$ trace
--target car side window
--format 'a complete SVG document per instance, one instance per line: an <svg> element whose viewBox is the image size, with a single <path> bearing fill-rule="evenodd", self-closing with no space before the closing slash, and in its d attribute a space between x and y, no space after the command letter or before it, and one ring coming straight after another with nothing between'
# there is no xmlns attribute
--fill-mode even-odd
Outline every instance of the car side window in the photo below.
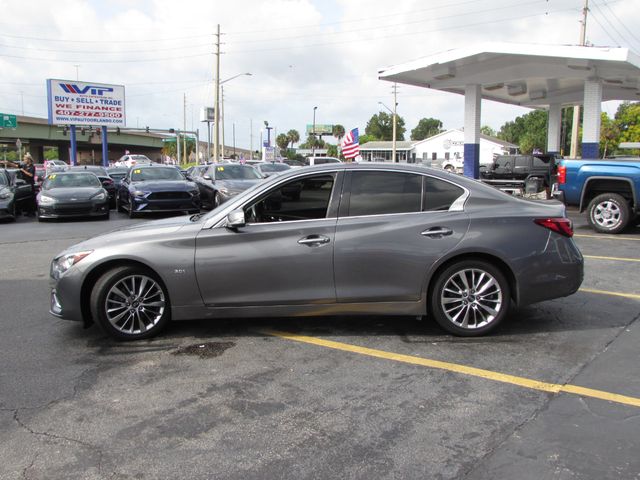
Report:
<svg viewBox="0 0 640 480"><path fill-rule="evenodd" d="M319 219L326 218L332 192L335 182L335 174L320 174L322 175L308 176L290 181L270 191L253 203L244 208L246 223L262 223Z"/></svg>
<svg viewBox="0 0 640 480"><path fill-rule="evenodd" d="M424 177L424 200L423 211L448 211L454 201L460 197L465 192L462 188L448 182L432 177Z"/></svg>
<svg viewBox="0 0 640 480"><path fill-rule="evenodd" d="M515 158L515 167L518 168L525 168L529 166L530 161L531 157L527 156L520 156Z"/></svg>
<svg viewBox="0 0 640 480"><path fill-rule="evenodd" d="M401 213L420 212L422 205L422 176L417 174L394 172L354 171L352 174L348 216L356 216Z"/></svg>

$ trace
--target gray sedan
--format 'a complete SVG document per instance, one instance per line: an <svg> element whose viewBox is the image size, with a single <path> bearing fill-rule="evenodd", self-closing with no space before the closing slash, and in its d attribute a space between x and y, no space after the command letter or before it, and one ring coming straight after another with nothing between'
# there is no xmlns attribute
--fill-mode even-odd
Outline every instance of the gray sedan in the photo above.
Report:
<svg viewBox="0 0 640 480"><path fill-rule="evenodd" d="M108 334L121 339L140 339L155 335L171 320L244 317L346 315L429 315L445 329L455 335L472 336L485 334L496 328L507 315L511 303L520 306L572 294L579 288L583 277L583 258L572 239L572 227L561 204L517 199L473 180L420 166L353 164L342 163L289 171L258 184L204 215L187 216L154 221L102 235L71 247L54 258L51 265L51 314L67 319L99 324Z"/></svg>

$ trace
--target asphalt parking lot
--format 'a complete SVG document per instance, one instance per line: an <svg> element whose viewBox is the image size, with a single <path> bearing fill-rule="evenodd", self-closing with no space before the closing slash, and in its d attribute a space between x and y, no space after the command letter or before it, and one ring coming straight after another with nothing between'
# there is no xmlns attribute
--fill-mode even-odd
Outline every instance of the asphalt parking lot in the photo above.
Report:
<svg viewBox="0 0 640 480"><path fill-rule="evenodd" d="M51 258L65 247L95 234L139 221L114 212L110 221L40 223L21 216L15 224L0 224L2 275L0 279L0 479L176 479L326 478L541 479L640 479L640 289L638 282L640 227L616 237L593 234L582 216L573 214L577 243L585 256L586 270L582 290L572 296L512 311L498 332L486 338L466 339L449 336L428 320L398 317L270 319L175 323L156 339L132 343L116 343L95 327L85 330L79 325L49 316L48 266Z"/></svg>

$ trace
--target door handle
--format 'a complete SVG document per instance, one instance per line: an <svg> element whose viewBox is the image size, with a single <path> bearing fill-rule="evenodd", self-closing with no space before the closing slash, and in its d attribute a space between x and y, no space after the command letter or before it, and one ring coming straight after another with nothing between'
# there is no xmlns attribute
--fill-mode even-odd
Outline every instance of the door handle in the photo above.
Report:
<svg viewBox="0 0 640 480"><path fill-rule="evenodd" d="M422 231L421 235L432 238L440 238L444 236L448 236L453 234L453 230L445 227L435 227Z"/></svg>
<svg viewBox="0 0 640 480"><path fill-rule="evenodd" d="M330 238L323 235L313 235L299 239L297 243L303 245L314 246L318 246L324 244L330 243Z"/></svg>

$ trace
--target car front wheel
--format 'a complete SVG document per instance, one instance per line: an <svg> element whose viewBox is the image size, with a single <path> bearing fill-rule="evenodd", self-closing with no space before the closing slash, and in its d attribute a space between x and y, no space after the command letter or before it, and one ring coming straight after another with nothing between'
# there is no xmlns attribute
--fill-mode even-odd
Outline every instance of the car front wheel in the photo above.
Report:
<svg viewBox="0 0 640 480"><path fill-rule="evenodd" d="M507 314L510 303L510 294L509 285L501 271L488 262L477 260L464 260L447 267L436 279L430 297L431 312L438 324L450 333L460 336L478 336L483 335L495 329Z"/></svg>
<svg viewBox="0 0 640 480"><path fill-rule="evenodd" d="M630 209L629 205L623 196L615 193L605 193L595 197L589 204L588 209L588 221L591 227L598 232L613 234L619 233L625 229L629 222L630 218Z"/></svg>
<svg viewBox="0 0 640 480"><path fill-rule="evenodd" d="M126 266L112 269L104 274L96 283L91 293L90 302L92 316L106 333L117 339L124 340L137 340L151 337L159 333L166 325L170 318L170 307L168 294L159 279L151 272L143 268Z"/></svg>

